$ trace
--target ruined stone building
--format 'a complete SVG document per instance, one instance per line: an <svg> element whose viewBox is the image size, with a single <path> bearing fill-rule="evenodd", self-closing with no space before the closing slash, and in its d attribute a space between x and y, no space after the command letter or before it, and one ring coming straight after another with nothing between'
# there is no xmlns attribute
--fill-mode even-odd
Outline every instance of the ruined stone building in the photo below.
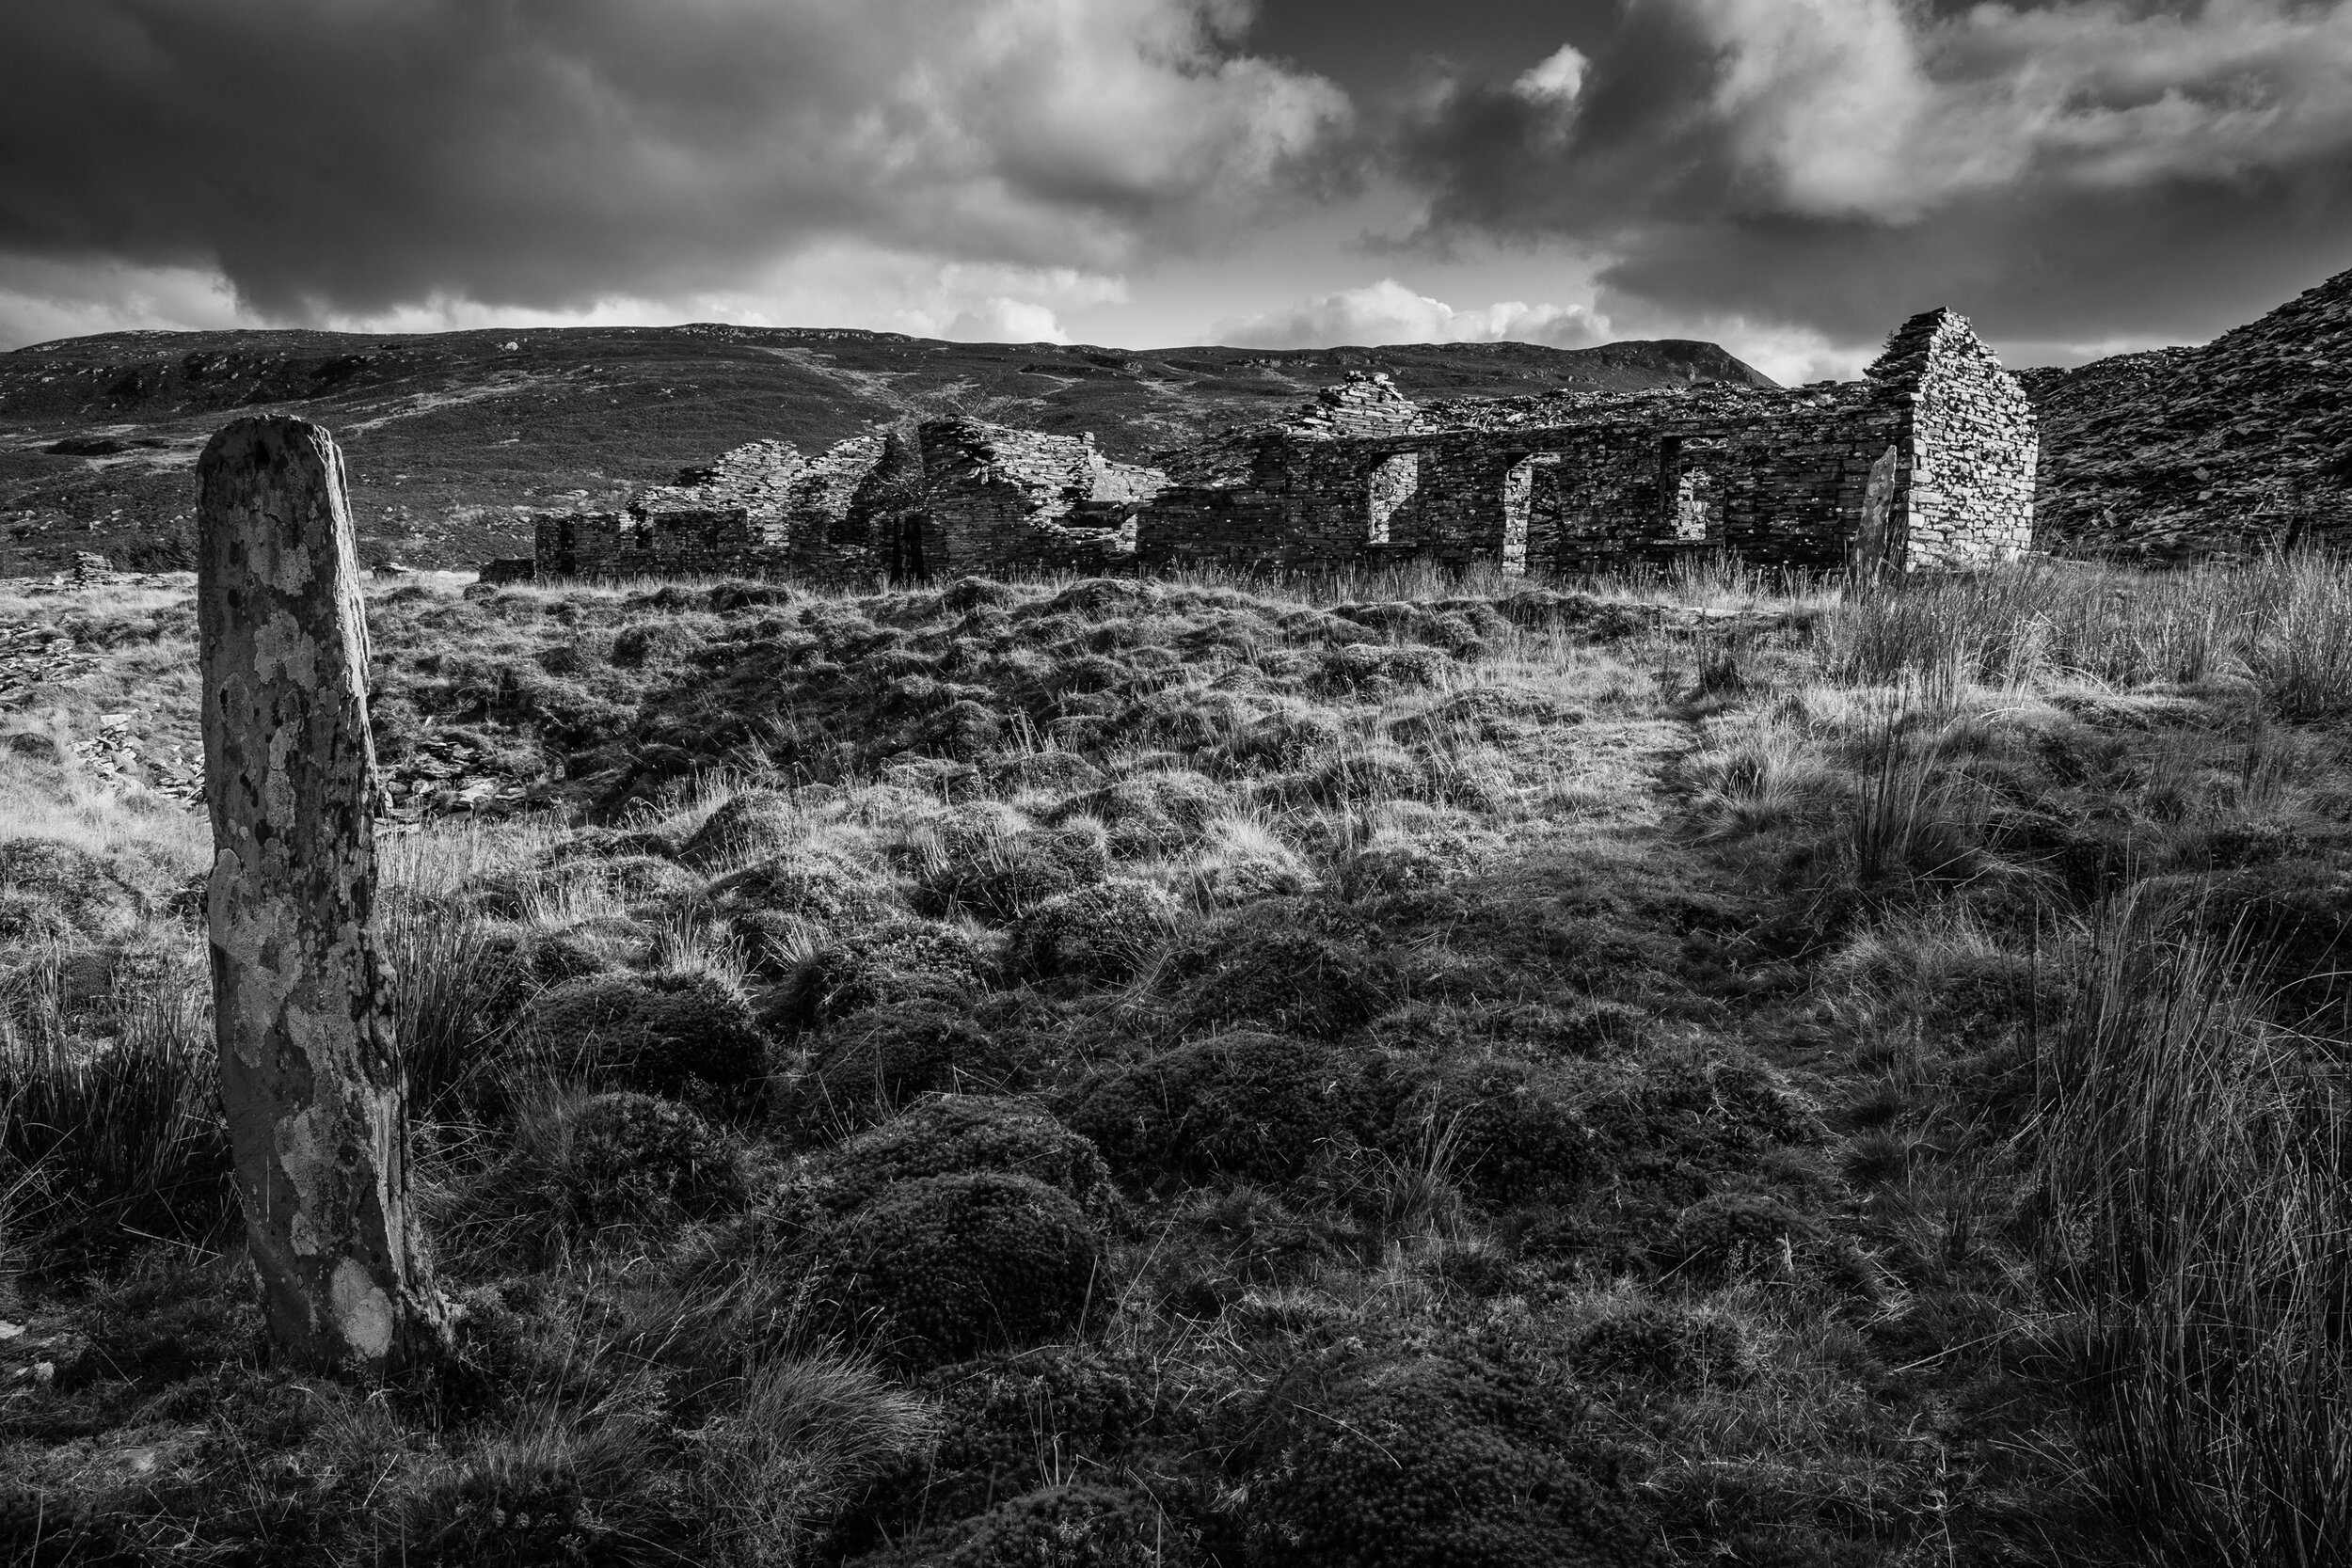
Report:
<svg viewBox="0 0 2352 1568"><path fill-rule="evenodd" d="M757 443L637 499L627 513L554 515L539 519L535 570L557 576L744 574L940 576L1041 569L1108 571L1200 563L1315 569L1426 558L1451 566L1497 562L1505 572L1578 572L1723 550L1760 565L1905 571L1970 568L2013 558L2032 543L2037 441L2034 416L2019 386L1957 313L1934 309L1905 322L1863 380L1781 390L1715 384L1633 392L1413 403L1381 375L1357 374L1286 419L1235 428L1145 467L1104 460L1090 441L950 419L850 440L812 458L783 443Z"/></svg>
<svg viewBox="0 0 2352 1568"><path fill-rule="evenodd" d="M688 471L677 484L646 490L623 512L548 514L537 519L533 562L540 576L584 577L711 575L888 576L894 579L1003 570L1107 570L1136 558L1138 515L1165 482L1156 469L1111 462L1095 451L1091 436L1053 436L962 420L940 420L844 441L813 457L784 442L763 442L732 451L708 469Z"/></svg>

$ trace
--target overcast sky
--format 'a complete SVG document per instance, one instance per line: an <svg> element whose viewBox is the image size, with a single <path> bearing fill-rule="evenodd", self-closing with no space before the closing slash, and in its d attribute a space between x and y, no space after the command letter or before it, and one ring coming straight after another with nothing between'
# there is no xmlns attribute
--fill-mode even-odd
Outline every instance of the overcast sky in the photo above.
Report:
<svg viewBox="0 0 2352 1568"><path fill-rule="evenodd" d="M1854 373L1899 317L1948 303L2021 365L2206 338L2352 264L2352 0L0 0L0 347L114 327L301 324L385 328L700 320L866 326L972 340L1296 345L1509 338L1571 346L1632 336L1710 337L1788 381Z"/></svg>

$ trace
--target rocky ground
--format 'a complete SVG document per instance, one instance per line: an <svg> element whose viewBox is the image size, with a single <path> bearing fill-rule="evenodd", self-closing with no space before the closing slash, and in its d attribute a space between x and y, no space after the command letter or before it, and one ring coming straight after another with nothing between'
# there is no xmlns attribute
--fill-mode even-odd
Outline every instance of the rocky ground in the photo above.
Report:
<svg viewBox="0 0 2352 1568"><path fill-rule="evenodd" d="M2043 547L2134 562L2169 562L2208 557L2241 559L2303 542L2339 542L2352 535L2352 271L2204 345L2119 356L2074 369L2027 372L2025 380L2042 421L2042 481L2038 495L2038 529Z"/></svg>

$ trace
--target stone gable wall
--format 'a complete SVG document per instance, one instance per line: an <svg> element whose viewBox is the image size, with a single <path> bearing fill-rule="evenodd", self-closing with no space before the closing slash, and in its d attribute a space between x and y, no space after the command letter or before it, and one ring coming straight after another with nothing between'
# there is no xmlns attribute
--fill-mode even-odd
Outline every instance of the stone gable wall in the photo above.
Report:
<svg viewBox="0 0 2352 1568"><path fill-rule="evenodd" d="M2036 418L2020 382L2005 370L1963 317L1947 309L1915 315L1896 331L1869 376L1893 389L1905 407L1904 566L1915 570L1971 569L2012 559L2032 546L2039 446Z"/></svg>

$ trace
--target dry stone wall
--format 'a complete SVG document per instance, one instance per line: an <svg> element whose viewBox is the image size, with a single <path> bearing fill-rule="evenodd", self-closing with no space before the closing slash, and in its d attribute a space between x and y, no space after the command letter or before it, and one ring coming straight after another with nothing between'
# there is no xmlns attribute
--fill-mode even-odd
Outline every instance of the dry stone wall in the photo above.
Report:
<svg viewBox="0 0 2352 1568"><path fill-rule="evenodd" d="M2007 373L1962 317L1947 310L1923 313L1903 324L1870 373L1872 380L1892 388L1904 409L1909 461L1906 518L1909 565L1915 569L1975 568L2013 558L2031 546L2039 437L2035 415L2018 379Z"/></svg>
<svg viewBox="0 0 2352 1568"><path fill-rule="evenodd" d="M1759 564L1803 568L1948 569L2010 559L2030 544L2036 455L2033 416L2018 386L1957 314L1938 309L1905 322L1866 380L1785 390L1710 385L1641 392L1467 401L1421 409L1367 382L1350 385L1288 420L1232 433L1170 460L1171 485L1143 516L1139 556L1150 566L1213 561L1241 565L1320 568L1413 554L1451 564L1497 560L1508 570L1588 571L1723 549Z"/></svg>
<svg viewBox="0 0 2352 1568"><path fill-rule="evenodd" d="M1166 482L1155 469L1106 461L1095 450L1092 436L1061 436L961 420L928 421L920 427L926 564L933 575L1000 570L1107 570L1134 560L1138 516Z"/></svg>
<svg viewBox="0 0 2352 1568"><path fill-rule="evenodd" d="M640 498L626 514L554 514L541 520L537 569L556 575L771 574L934 577L1012 570L1103 570L1213 562L1239 566L1323 569L1418 558L1455 566L1499 561L1506 571L1582 572L1724 550L1759 564L1812 569L1952 569L2010 559L2031 542L2036 453L2034 417L2018 385L1955 313L1937 309L1905 322L1865 380L1783 390L1717 383L1621 394L1565 393L1417 405L1382 375L1355 373L1282 420L1232 429L1143 467L1103 459L1089 436L1054 436L957 418L848 441L813 459L784 443L759 443Z"/></svg>

